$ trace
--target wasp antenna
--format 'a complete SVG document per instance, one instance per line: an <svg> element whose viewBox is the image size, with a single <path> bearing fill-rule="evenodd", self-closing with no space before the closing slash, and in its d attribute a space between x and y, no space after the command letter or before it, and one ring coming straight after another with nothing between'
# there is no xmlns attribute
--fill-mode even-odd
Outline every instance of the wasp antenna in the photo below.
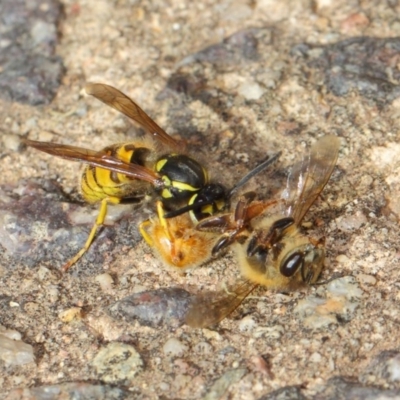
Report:
<svg viewBox="0 0 400 400"><path fill-rule="evenodd" d="M280 156L283 152L279 152L270 158L268 158L252 170L241 179L239 181L230 191L228 194L228 198L232 197L233 194L239 189L243 186L251 179L263 171L268 167L274 163Z"/></svg>

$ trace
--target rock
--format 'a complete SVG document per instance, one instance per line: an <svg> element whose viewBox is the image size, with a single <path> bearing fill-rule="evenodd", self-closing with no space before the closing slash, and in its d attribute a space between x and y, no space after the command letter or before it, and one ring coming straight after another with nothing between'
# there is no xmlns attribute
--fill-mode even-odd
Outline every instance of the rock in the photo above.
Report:
<svg viewBox="0 0 400 400"><path fill-rule="evenodd" d="M135 376L143 370L143 362L139 354L132 345L116 342L112 342L100 350L91 363L98 375L99 379L108 383L116 383L131 382Z"/></svg>
<svg viewBox="0 0 400 400"><path fill-rule="evenodd" d="M10 330L0 325L0 359L8 366L22 365L30 363L35 361L35 359L32 346L26 343L21 340L21 336L18 332L14 330Z"/></svg>
<svg viewBox="0 0 400 400"><path fill-rule="evenodd" d="M0 31L1 42L0 49L0 97L7 100L16 101L33 105L46 104L50 102L56 93L64 73L64 68L61 58L55 55L55 49L59 39L58 27L62 14L62 4L56 0L31 0L29 4L22 0L2 0L0 4L0 13L2 20Z"/></svg>

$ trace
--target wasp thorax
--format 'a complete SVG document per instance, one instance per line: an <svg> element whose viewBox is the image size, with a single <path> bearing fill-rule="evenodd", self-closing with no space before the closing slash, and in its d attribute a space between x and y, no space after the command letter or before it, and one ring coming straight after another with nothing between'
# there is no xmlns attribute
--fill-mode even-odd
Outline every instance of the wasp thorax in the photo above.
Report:
<svg viewBox="0 0 400 400"><path fill-rule="evenodd" d="M160 174L165 184L161 194L164 199L171 199L171 198L184 200L190 198L193 194L193 193L198 191L208 183L208 178L206 170L195 160L185 155L175 154L170 154L162 157L157 161L155 169L158 174Z"/></svg>

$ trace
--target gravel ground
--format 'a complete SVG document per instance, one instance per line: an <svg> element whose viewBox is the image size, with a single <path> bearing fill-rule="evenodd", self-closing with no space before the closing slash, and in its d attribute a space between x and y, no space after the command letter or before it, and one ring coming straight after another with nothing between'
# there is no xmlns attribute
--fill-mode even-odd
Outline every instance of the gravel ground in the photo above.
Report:
<svg viewBox="0 0 400 400"><path fill-rule="evenodd" d="M55 2L33 2L29 10L20 5L4 16L0 58L0 102L1 133L0 168L0 326L0 398L13 399L85 398L124 399L367 399L400 397L399 281L400 151L398 124L400 120L399 64L400 44L399 4L395 1L287 0L170 2L125 0L106 1ZM229 252L184 275L165 267L139 235L137 225L153 213L152 204L116 207L88 253L65 275L59 268L82 246L98 210L82 203L78 192L79 165L21 146L19 137L100 149L109 144L130 141L141 132L124 117L82 92L87 81L109 83L133 98L170 134L187 142L189 151L206 164L213 175L229 187L268 155L284 151L274 174L258 177L253 187L262 195L284 188L285 173L322 135L333 134L341 139L340 157L328 184L304 220L307 232L326 239L327 258L321 280L327 283L291 293L275 293L259 287L233 314L212 329L193 329L184 324L181 314L190 296L207 291L220 291L224 282L233 283L239 272L234 253ZM147 300L147 317L131 317L132 302ZM22 68L33 60L35 68ZM10 57L18 63L6 63Z"/></svg>

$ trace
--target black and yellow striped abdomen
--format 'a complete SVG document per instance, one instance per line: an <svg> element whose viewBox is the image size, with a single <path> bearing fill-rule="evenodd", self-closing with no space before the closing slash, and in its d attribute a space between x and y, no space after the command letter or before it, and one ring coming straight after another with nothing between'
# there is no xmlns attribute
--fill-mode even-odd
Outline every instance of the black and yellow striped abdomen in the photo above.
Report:
<svg viewBox="0 0 400 400"><path fill-rule="evenodd" d="M127 176L104 168L87 165L84 169L81 180L81 192L86 201L90 203L96 203L107 197L111 203L117 204L123 199L139 199L152 190L152 186L150 183ZM106 147L101 152L126 162L136 164L147 167L152 167L152 149L142 144L127 143L125 144L117 144Z"/></svg>

